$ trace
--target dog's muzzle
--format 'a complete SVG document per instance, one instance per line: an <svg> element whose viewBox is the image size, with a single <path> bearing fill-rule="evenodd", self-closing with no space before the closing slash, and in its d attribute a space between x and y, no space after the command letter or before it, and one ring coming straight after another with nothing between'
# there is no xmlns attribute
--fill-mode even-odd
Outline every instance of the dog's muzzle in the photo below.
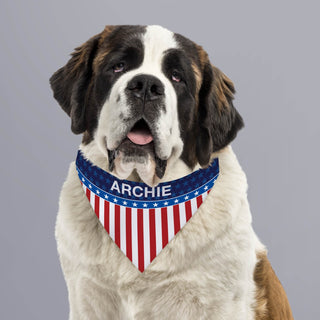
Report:
<svg viewBox="0 0 320 320"><path fill-rule="evenodd" d="M160 80L154 76L145 74L140 74L133 77L128 83L125 92L128 104L130 108L131 118L127 123L127 131L117 148L113 150L108 150L109 160L109 168L112 172L115 167L115 160L121 153L122 163L142 163L148 159L155 162L155 174L161 179L166 171L167 159L162 158L159 154L159 144L157 123L161 110L165 109L164 99L165 95L165 91L164 86Z"/></svg>

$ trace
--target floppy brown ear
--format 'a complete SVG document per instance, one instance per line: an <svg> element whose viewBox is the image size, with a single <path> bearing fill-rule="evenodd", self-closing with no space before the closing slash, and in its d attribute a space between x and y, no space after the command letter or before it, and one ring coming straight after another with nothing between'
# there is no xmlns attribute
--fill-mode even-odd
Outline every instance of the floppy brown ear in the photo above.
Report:
<svg viewBox="0 0 320 320"><path fill-rule="evenodd" d="M232 102L235 91L232 81L217 68L211 65L208 60L203 67L203 79L199 93L198 124L198 130L196 152L200 166L205 166L209 164L210 157L211 153L219 150L227 145L236 137L237 133L244 125L242 117L234 107Z"/></svg>
<svg viewBox="0 0 320 320"><path fill-rule="evenodd" d="M58 102L62 108L71 118L71 130L76 134L82 133L86 130L85 111L85 98L88 86L92 76L92 63L96 53L101 35L101 33L93 37L76 49L72 54L72 56L65 66L61 68L52 75L50 79L50 83L54 94L54 97Z"/></svg>

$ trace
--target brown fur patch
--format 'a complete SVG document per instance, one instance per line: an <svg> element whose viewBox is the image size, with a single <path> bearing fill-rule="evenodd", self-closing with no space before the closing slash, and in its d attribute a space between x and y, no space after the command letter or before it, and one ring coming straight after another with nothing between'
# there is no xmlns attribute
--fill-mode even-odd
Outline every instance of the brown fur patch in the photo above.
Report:
<svg viewBox="0 0 320 320"><path fill-rule="evenodd" d="M85 65L88 60L88 55L89 57L92 47L92 43L100 37L100 34L98 34L92 37L80 46L76 48L72 54L72 59L70 59L69 63L73 64L72 65L71 73L75 73L76 74L80 71L82 66Z"/></svg>
<svg viewBox="0 0 320 320"><path fill-rule="evenodd" d="M98 53L93 62L93 69L95 73L99 68L100 64L104 61L104 59L108 54L110 51L107 49ZM106 26L104 30L102 31L99 42L99 47L101 47L104 43L106 39L112 32L115 28L115 26Z"/></svg>
<svg viewBox="0 0 320 320"><path fill-rule="evenodd" d="M208 55L204 49L201 46L197 45L196 46L198 53L201 70L203 71L206 65L211 65L213 74L213 84L212 88L213 94L217 99L216 103L217 103L218 110L222 110L224 108L229 108L229 101L234 98L233 94L235 93L235 89L233 84L231 80L222 72L217 68L210 63Z"/></svg>
<svg viewBox="0 0 320 320"><path fill-rule="evenodd" d="M254 279L257 288L256 295L255 316L255 320L293 320L291 309L285 292L270 263L265 252L257 254L258 261L255 270L254 275Z"/></svg>
<svg viewBox="0 0 320 320"><path fill-rule="evenodd" d="M105 26L105 29L102 31L101 36L99 41L99 45L102 45L105 41L105 40L111 33L116 27L117 26Z"/></svg>
<svg viewBox="0 0 320 320"><path fill-rule="evenodd" d="M202 48L203 47L196 44L194 45L196 46L199 58L200 65L202 70L204 70L204 68L205 64L209 63L209 60L207 52Z"/></svg>
<svg viewBox="0 0 320 320"><path fill-rule="evenodd" d="M231 80L222 72L217 68L214 66L212 66L214 79L213 80L213 87L214 93L217 98L217 104L218 110L222 110L224 108L229 108L229 101L233 99L235 91L234 86Z"/></svg>
<svg viewBox="0 0 320 320"><path fill-rule="evenodd" d="M202 79L201 72L195 62L192 62L192 69L193 69L196 82L196 92L195 97L196 101L196 105L198 108L198 102L199 96L198 98L199 93L202 83Z"/></svg>

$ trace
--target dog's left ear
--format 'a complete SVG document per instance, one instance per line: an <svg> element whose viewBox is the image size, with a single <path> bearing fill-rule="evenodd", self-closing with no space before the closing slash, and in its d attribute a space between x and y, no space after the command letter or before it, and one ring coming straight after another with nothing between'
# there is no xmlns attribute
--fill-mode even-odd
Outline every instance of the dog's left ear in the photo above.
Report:
<svg viewBox="0 0 320 320"><path fill-rule="evenodd" d="M71 130L76 134L82 133L86 130L85 109L85 98L88 86L90 82L92 74L92 62L95 56L101 34L98 34L90 39L75 50L72 54L72 56L65 66L61 68L52 75L50 79L50 83L54 94L54 97L58 102L62 108L71 118Z"/></svg>
<svg viewBox="0 0 320 320"><path fill-rule="evenodd" d="M217 68L211 65L207 58L203 66L203 77L202 84L199 91L198 120L198 128L196 150L198 161L201 166L208 166L212 152L218 151L229 144L236 136L238 131L244 126L242 118L238 112L234 107L232 102L235 91L232 81Z"/></svg>

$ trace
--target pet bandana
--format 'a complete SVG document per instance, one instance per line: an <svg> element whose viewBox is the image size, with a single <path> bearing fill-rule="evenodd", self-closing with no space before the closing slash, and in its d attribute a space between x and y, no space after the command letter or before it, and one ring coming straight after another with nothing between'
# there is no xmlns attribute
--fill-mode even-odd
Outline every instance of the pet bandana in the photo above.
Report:
<svg viewBox="0 0 320 320"><path fill-rule="evenodd" d="M200 169L182 178L168 182L161 183L156 187L150 187L144 183L122 180L99 168L83 157L80 150L77 155L76 166L80 180L85 193L97 217L111 238L132 263L142 272L183 227L196 212L212 188L219 174L219 168L218 159L214 159L210 166L205 169Z"/></svg>

